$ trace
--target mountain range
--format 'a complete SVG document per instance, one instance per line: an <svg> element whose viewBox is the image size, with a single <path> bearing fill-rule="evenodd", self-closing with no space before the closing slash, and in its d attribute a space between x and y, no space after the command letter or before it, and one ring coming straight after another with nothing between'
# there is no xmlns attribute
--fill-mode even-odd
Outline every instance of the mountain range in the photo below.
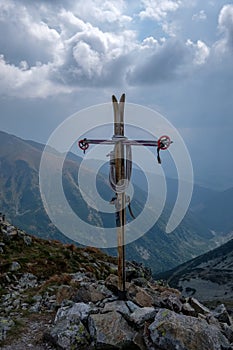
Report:
<svg viewBox="0 0 233 350"><path fill-rule="evenodd" d="M142 237L126 246L127 259L142 262L156 273L170 269L211 249L229 240L232 236L231 213L232 204L231 189L222 193L218 193L195 185L190 209L182 222L172 234L166 235L164 230L171 207L177 192L177 180L167 179L168 197L164 211L157 223ZM71 243L70 239L63 235L51 222L46 213L42 203L39 188L39 166L44 145L31 141L24 140L0 131L0 208L14 224L31 233L47 239L57 239L63 242ZM69 152L64 163L63 180L64 191L71 207L83 220L93 225L101 225L105 227L114 227L115 223L114 215L102 213L88 206L81 195L77 180L77 173L82 159ZM132 199L132 207L137 215L143 208L146 197L143 184L141 180L142 174L134 169L133 174L135 193ZM96 176L97 187L102 197L111 200L113 194L108 184L107 174L103 171ZM228 209L225 213L223 221L221 218L218 203L224 203ZM51 163L57 157L61 156L56 150L50 149ZM116 255L116 249L110 248L106 252ZM86 194L90 196L87 187ZM213 215L216 220L212 220Z"/></svg>

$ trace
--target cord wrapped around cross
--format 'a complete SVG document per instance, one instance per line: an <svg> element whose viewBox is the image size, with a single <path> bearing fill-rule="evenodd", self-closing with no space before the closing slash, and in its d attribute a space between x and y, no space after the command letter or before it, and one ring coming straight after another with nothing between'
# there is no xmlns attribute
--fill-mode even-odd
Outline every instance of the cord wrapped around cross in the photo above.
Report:
<svg viewBox="0 0 233 350"><path fill-rule="evenodd" d="M120 299L126 299L125 280L125 250L124 235L125 233L124 228L126 221L125 205L127 205L130 213L133 218L135 218L131 209L129 196L125 194L125 192L129 185L132 172L132 146L139 146L156 147L157 151L157 160L160 165L161 163L160 151L168 149L172 142L169 136L165 135L161 136L158 140L129 140L124 134L124 114L125 94L122 94L119 103L114 95L112 97L114 116L114 134L112 138L108 140L102 139L91 139L85 138L79 141L78 140L78 145L81 149L85 153L91 144L114 145L113 151L109 152L110 159L109 182L111 187L115 194L110 203L115 205L116 211L116 223L118 239L118 293Z"/></svg>
<svg viewBox="0 0 233 350"><path fill-rule="evenodd" d="M166 135L161 136L157 141L153 140L128 140L128 138L124 136L121 137L114 135L111 140L97 139L89 139L85 138L83 139L78 142L79 148L83 150L84 154L89 147L90 144L103 144L108 145L113 144L114 146L117 142L121 142L126 148L130 146L149 146L156 147L157 149L157 160L159 164L161 164L160 151L160 150L164 150L168 149L168 148L173 141L171 141L170 137Z"/></svg>

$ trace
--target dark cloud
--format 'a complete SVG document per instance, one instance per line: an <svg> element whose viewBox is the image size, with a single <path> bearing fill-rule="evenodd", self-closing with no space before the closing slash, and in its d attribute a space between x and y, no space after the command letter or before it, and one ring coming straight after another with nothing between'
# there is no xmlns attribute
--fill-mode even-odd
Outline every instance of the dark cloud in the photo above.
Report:
<svg viewBox="0 0 233 350"><path fill-rule="evenodd" d="M185 62L187 58L188 51L184 44L177 40L170 39L163 45L158 48L156 48L154 53L150 54L149 56L143 57L143 54L139 55L135 66L128 74L127 79L129 83L133 85L144 84L152 84L162 82L171 81L179 75L181 67Z"/></svg>
<svg viewBox="0 0 233 350"><path fill-rule="evenodd" d="M32 66L36 64L36 62L46 63L53 60L55 46L59 36L55 29L51 29L45 21L44 23L38 12L34 11L30 11L30 9L19 3L10 2L10 5L4 9L0 8L0 32L5 34L0 36L0 54L4 55L6 61L10 64L19 65L21 61L27 61L28 65Z"/></svg>

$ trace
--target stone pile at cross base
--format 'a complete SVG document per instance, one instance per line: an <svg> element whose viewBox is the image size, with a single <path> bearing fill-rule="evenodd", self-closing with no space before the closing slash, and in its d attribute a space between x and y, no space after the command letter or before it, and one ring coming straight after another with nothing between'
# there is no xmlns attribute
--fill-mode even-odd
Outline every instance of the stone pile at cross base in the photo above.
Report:
<svg viewBox="0 0 233 350"><path fill-rule="evenodd" d="M37 341L31 337L30 348L39 349L89 350L100 349L118 350L122 349L141 350L233 350L233 322L223 303L212 311L192 297L184 298L178 290L171 288L153 280L145 268L132 263L127 266L127 300L119 300L117 294L117 287L118 277L114 274L110 274L104 279L97 279L92 272L88 272L83 269L74 273L61 274L58 280L54 279L52 284L48 284L48 281L42 281L34 274L21 272L20 265L16 262L9 264L9 271L0 274L2 286L0 309L0 339L3 345L0 349L27 349L22 347L17 347L23 336L25 340L30 336L29 327L22 328L15 336L12 345L6 345L7 339L15 325L15 319L28 317L29 324L33 314L37 317L37 322L43 319L44 315L48 315L52 318L42 329L42 336ZM25 233L21 232L17 239L22 240L26 247L34 246L33 238L29 239ZM1 243L2 254L11 240L17 236L4 231L4 235L11 235ZM94 260L92 268L100 268L100 263ZM112 264L111 269L117 271L117 266ZM87 260L89 253L85 252Z"/></svg>
<svg viewBox="0 0 233 350"><path fill-rule="evenodd" d="M184 299L177 290L161 286L152 281L148 281L142 277L136 278L127 283L127 301L119 300L116 294L117 286L117 275L111 275L105 280L98 281L84 273L80 272L72 275L72 284L57 286L57 290L52 291L52 295L47 294L34 296L33 301L27 311L33 313L57 310L53 322L48 329L44 330L42 343L49 344L58 349L71 350L78 349L82 350L101 349L127 349L144 350L149 349L174 350L228 350L233 349L233 331L232 320L223 304L211 311L193 298ZM20 304L20 292L17 299L12 295L8 296L2 305L6 308L13 304ZM28 278L27 288L31 282L34 287L36 281L36 276L24 276L20 283L25 286ZM11 325L9 318L2 316L0 322L3 334L3 328Z"/></svg>

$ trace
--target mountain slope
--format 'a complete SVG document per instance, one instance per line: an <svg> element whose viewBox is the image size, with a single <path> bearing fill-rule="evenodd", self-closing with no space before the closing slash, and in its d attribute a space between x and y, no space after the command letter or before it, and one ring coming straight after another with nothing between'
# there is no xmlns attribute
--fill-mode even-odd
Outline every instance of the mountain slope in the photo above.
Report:
<svg viewBox="0 0 233 350"><path fill-rule="evenodd" d="M61 233L50 221L43 207L40 195L38 178L40 158L42 153L43 145L30 141L26 141L0 131L0 208L10 218L14 225L19 226L31 233L50 239L58 239L64 242L72 242ZM167 270L216 246L216 239L209 229L198 220L189 212L174 233L166 235L164 231L168 216L171 210L168 204L159 220L142 238L126 246L127 256L131 259L141 261L156 272ZM115 214L106 214L89 207L83 199L78 186L77 177L80 162L80 158L69 153L64 165L63 178L64 191L71 207L83 220L93 225L100 225L106 227L115 227ZM113 194L109 186L105 174L98 173L96 180L98 189L103 197L110 200ZM146 193L138 187L132 200L132 206L137 216L143 208L146 198ZM51 149L51 166L60 155L57 151ZM89 197L93 196L86 187L86 193ZM108 252L116 255L116 250L112 249ZM154 215L149 210L147 215ZM87 177L89 174L90 169L87 169ZM217 241L222 241L220 236Z"/></svg>
<svg viewBox="0 0 233 350"><path fill-rule="evenodd" d="M232 304L233 292L232 284L233 276L233 240L230 241L214 249L171 270L156 276L160 278L166 279L171 286L181 289L184 296L194 296L203 301L213 300L218 301L220 300L228 304Z"/></svg>

